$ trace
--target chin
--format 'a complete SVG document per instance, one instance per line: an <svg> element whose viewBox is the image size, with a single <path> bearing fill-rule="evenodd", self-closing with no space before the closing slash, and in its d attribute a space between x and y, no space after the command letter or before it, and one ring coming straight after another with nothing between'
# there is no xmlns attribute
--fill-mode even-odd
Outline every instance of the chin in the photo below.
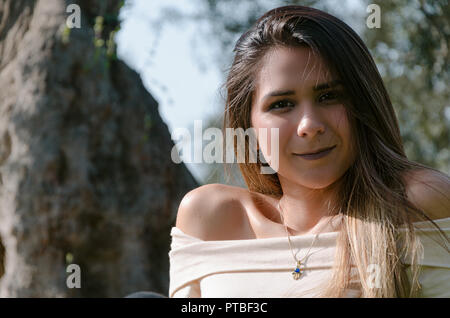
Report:
<svg viewBox="0 0 450 318"><path fill-rule="evenodd" d="M330 186L340 179L338 174L334 175L335 174L331 175L318 175L314 176L310 175L306 176L304 175L300 175L297 179L299 183L308 188L313 189L319 190L320 189L324 189Z"/></svg>

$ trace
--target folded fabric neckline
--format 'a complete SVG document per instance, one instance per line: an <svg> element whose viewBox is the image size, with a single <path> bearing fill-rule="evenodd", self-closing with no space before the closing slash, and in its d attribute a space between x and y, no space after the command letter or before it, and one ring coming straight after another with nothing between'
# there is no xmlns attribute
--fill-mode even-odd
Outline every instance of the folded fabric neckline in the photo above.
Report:
<svg viewBox="0 0 450 318"><path fill-rule="evenodd" d="M286 236L273 237L261 238L245 239L231 240L204 240L185 233L180 228L176 227L172 227L172 231L176 231L180 234L189 238L195 240L202 242L220 243L239 242L265 241L264 242L275 240L286 240ZM412 223L420 229L426 228L426 226L430 226L434 229L436 228L428 221L421 221ZM317 234L302 234L304 235L289 236L295 240L305 238L312 238ZM340 231L332 231L330 232L319 233L319 236L324 237L333 236L337 235ZM433 220L436 224L444 223L450 221L450 217L446 217L448 218L444 218Z"/></svg>
<svg viewBox="0 0 450 318"><path fill-rule="evenodd" d="M173 227L172 230L178 232L184 236L188 237L192 239L207 243L208 242L212 242L216 243L225 242L227 243L232 242L244 242L261 241L282 240L286 240L287 236L272 237L262 238L246 239L224 240L204 240L187 234L177 227ZM291 236L291 239L294 239L305 238L313 237L317 234L304 234L306 235ZM336 231L332 231L334 232L330 232L320 233L319 235L320 237L337 235L340 232Z"/></svg>

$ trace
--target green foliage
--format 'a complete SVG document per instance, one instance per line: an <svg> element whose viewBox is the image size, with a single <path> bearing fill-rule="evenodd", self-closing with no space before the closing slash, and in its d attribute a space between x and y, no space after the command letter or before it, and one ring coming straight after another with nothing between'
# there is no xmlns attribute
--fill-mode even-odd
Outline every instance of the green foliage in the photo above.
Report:
<svg viewBox="0 0 450 318"><path fill-rule="evenodd" d="M93 43L95 48L94 61L95 64L100 63L102 64L102 69L104 74L107 74L109 70L111 62L117 60L116 49L116 44L114 39L115 35L120 28L120 24L118 24L118 18L116 13L116 16L110 15L106 15L106 19L104 16L97 16L93 27L94 33ZM114 30L107 32L105 30L105 25L108 20L110 24L112 23L116 26ZM107 35L106 39L105 37L105 32Z"/></svg>
<svg viewBox="0 0 450 318"><path fill-rule="evenodd" d="M151 116L150 114L146 114L144 118L144 128L146 131L150 130L153 125L153 121Z"/></svg>
<svg viewBox="0 0 450 318"><path fill-rule="evenodd" d="M66 252L65 259L67 264L69 264L73 263L74 257L72 253L68 252L67 254Z"/></svg>
<svg viewBox="0 0 450 318"><path fill-rule="evenodd" d="M142 135L141 143L143 144L149 141L150 137L150 130L153 126L154 123L152 118L150 114L146 114L144 117L144 130L145 132L143 136Z"/></svg>
<svg viewBox="0 0 450 318"><path fill-rule="evenodd" d="M411 159L439 169L450 175L450 102L450 92L448 88L448 83L450 79L450 56L449 52L450 42L450 10L447 1L414 1L399 0L385 2L381 5L382 25L380 29L365 30L364 38L374 57L382 75L397 113L407 155Z"/></svg>
<svg viewBox="0 0 450 318"><path fill-rule="evenodd" d="M70 33L71 29L66 25L65 25L63 30L61 34L61 41L64 45L68 45L70 41Z"/></svg>

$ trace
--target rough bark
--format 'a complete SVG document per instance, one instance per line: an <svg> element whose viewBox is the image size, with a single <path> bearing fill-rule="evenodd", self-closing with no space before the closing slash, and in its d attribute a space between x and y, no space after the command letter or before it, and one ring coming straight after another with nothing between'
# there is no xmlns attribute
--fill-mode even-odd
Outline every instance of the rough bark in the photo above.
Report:
<svg viewBox="0 0 450 318"><path fill-rule="evenodd" d="M93 21L98 14L117 14L118 1L0 0L0 297L122 297L138 290L152 290L166 295L168 290L168 255L170 240L169 231L174 222L179 201L186 192L198 185L185 166L173 164L170 155L173 144L168 129L159 116L157 103L142 85L139 75L122 62L101 55L93 43L94 36ZM81 29L70 29L70 36L64 40L67 19L66 6L71 3L78 3L82 9ZM69 263L79 264L81 271L81 288L68 289L66 268ZM105 33L114 28L114 21L105 25Z"/></svg>

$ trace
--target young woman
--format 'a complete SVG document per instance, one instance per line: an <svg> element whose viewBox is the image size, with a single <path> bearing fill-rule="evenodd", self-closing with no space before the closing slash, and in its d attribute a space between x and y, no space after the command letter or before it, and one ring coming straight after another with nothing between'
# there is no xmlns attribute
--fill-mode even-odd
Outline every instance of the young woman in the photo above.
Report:
<svg viewBox="0 0 450 318"><path fill-rule="evenodd" d="M356 33L342 21L322 11L301 6L286 6L271 10L258 19L254 26L240 37L234 49L235 55L226 83L227 93L224 128L267 128L269 133L267 147L258 139L258 150L268 159L275 151L279 151L279 162L274 174L261 174L262 161L239 163L240 168L248 189L218 184L204 185L186 194L179 207L176 224L172 229L172 244L170 254L170 297L437 297L450 297L450 261L448 248L450 224L450 178L443 173L408 160L404 151L396 117L390 99L368 49ZM278 128L278 148L271 144L271 128Z"/></svg>

